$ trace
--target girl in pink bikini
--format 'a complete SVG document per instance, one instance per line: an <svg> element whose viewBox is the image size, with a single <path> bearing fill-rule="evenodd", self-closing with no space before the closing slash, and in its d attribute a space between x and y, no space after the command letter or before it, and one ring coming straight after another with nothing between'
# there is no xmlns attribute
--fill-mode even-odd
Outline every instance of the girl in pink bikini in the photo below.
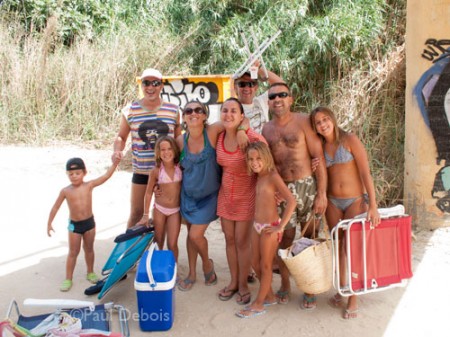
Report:
<svg viewBox="0 0 450 337"><path fill-rule="evenodd" d="M144 204L144 214L138 224L148 225L149 219L149 210L155 186L159 187L161 193L155 194L154 206L152 216L154 228L154 237L159 249L163 249L166 235L167 233L167 243L168 249L174 253L176 261L178 257L178 247L177 243L181 225L180 208L180 197L182 173L179 165L180 151L175 141L172 137L164 136L158 139L155 146L155 155L156 165L150 172L145 195Z"/></svg>
<svg viewBox="0 0 450 337"><path fill-rule="evenodd" d="M257 174L254 224L251 236L252 252L252 266L260 282L260 287L256 298L252 303L236 313L237 317L248 318L266 313L265 307L272 305L277 304L277 300L271 286L272 280L272 264L283 232L296 206L296 202L294 197L278 173L275 167L274 161L269 148L266 143L260 141L249 144L247 151L246 159L248 172ZM280 220L277 208L276 193L279 193L279 198L286 200L286 206Z"/></svg>

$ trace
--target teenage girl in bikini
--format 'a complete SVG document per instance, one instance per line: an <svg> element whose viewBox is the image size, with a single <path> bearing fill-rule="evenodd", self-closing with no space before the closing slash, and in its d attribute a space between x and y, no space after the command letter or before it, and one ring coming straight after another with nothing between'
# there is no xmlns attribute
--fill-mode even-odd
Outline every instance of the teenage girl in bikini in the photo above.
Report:
<svg viewBox="0 0 450 337"><path fill-rule="evenodd" d="M367 153L363 145L356 135L344 131L337 126L337 121L333 111L325 107L317 107L311 113L310 117L313 128L322 139L328 177L327 195L329 202L326 211L326 217L329 228L332 229L340 220L352 218L359 214L367 212L367 220L376 226L380 223L380 216L378 212L374 184L370 171ZM358 309L356 296L350 296L343 316L345 319L356 318ZM335 307L340 307L343 300L341 296L337 294L328 301ZM342 278L341 283L346 284L345 273L341 272ZM341 245L342 252L341 257L345 259L344 245ZM344 266L343 260L339 265Z"/></svg>
<svg viewBox="0 0 450 337"><path fill-rule="evenodd" d="M263 142L259 141L250 144L247 149L247 153L246 157L248 172L257 174L256 194L255 205L255 216L251 239L252 239L252 266L260 282L260 287L256 298L252 303L236 313L237 317L248 318L266 313L265 307L278 303L271 286L272 280L272 264L283 232L296 206L296 200L276 170L274 162L268 145ZM278 191L280 197L287 201L281 219L279 217L275 195Z"/></svg>
<svg viewBox="0 0 450 337"><path fill-rule="evenodd" d="M161 193L155 194L152 222L154 227L155 240L158 245L159 249L163 249L165 240L166 232L168 249L174 253L176 261L178 257L178 247L177 243L181 225L180 211L180 197L182 173L179 164L180 153L177 145L174 139L169 136L163 136L158 139L155 146L155 155L156 165L150 172L145 195L144 204L144 214L138 224L148 225L149 219L149 210L155 186L159 187Z"/></svg>

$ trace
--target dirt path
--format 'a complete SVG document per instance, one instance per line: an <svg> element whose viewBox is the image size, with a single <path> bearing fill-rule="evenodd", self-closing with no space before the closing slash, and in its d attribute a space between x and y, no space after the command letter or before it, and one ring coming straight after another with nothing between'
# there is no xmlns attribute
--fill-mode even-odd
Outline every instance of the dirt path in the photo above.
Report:
<svg viewBox="0 0 450 337"><path fill-rule="evenodd" d="M190 292L176 292L176 314L173 328L166 333L155 333L155 335L176 336L194 335L211 336L299 335L304 336L441 336L448 335L448 304L450 300L450 233L448 228L434 231L415 231L416 239L413 245L414 276L405 288L399 288L360 297L360 318L351 322L341 320L338 310L333 309L326 304L327 298L333 294L333 290L318 296L318 308L310 312L300 310L298 303L300 293L292 282L293 291L289 305L270 307L266 315L250 320L237 319L234 314L240 307L233 301L223 302L218 300L216 293L229 282L222 235L219 223L213 223L207 231L211 255L214 260L219 279L218 285L211 287L204 287L200 265L197 269L197 282ZM61 188L69 183L65 174L65 162L70 157L81 156L85 161L91 178L103 173L110 162L110 151L86 149L69 146L37 148L0 146L0 185L1 189L0 236L0 310L6 310L11 299L16 298L20 302L26 297L90 299L97 302L96 297L87 297L82 293L89 284L84 278L85 270L83 256L79 256L73 288L68 294L59 292L59 286L64 276L65 260L67 252L67 233L66 229L67 207L63 205L54 223L56 233L51 239L46 236L46 224L49 211ZM129 191L131 175L128 171L117 171L109 181L94 191L94 211L97 223L96 260L96 270L100 271L114 247L113 238L124 231L129 207ZM137 310L136 295L133 284L134 273L130 273L129 278L114 288L104 299L125 305L129 311L132 336L145 336L139 329L135 314ZM185 244L186 231L183 225L179 240L180 250L179 272L183 277L187 271ZM279 276L274 276L274 290L279 286ZM257 290L257 284L250 287L254 297Z"/></svg>

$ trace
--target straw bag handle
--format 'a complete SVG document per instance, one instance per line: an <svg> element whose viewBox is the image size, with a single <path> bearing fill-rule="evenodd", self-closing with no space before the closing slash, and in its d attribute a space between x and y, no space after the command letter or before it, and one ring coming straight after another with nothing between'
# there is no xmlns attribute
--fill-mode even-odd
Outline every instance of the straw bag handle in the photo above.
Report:
<svg viewBox="0 0 450 337"><path fill-rule="evenodd" d="M148 250L148 253L146 261L146 269L149 281L149 283L152 288L156 287L156 282L154 279L151 269L151 262L154 250L157 249L157 245L156 242L153 242L150 246Z"/></svg>
<svg viewBox="0 0 450 337"><path fill-rule="evenodd" d="M322 217L318 217L318 218L314 215L312 215L305 225L301 232L301 237L303 237L307 229L308 229L312 222L314 227L313 228L313 239L317 238L316 237L316 233L315 229L316 223L316 219L320 219ZM330 240L329 230L327 222L325 221L324 225L324 229L325 235L327 241Z"/></svg>

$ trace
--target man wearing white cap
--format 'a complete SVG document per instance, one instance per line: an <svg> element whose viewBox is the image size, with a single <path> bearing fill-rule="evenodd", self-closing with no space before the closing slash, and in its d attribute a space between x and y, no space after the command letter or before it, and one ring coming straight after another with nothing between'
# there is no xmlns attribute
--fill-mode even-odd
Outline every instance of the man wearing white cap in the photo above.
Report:
<svg viewBox="0 0 450 337"><path fill-rule="evenodd" d="M144 199L148 178L149 172L155 165L155 156L154 149L156 141L160 136L168 135L176 138L181 132L179 106L172 103L164 102L160 95L163 88L162 75L158 70L150 68L144 70L140 78L142 90L144 97L126 106L122 111L122 116L119 131L114 143L114 152L112 156L113 161L116 158L122 159L123 155L123 151L129 134L131 133L132 165L133 171L131 194L131 206L129 218L127 224L128 228L134 226L142 217L144 210Z"/></svg>

